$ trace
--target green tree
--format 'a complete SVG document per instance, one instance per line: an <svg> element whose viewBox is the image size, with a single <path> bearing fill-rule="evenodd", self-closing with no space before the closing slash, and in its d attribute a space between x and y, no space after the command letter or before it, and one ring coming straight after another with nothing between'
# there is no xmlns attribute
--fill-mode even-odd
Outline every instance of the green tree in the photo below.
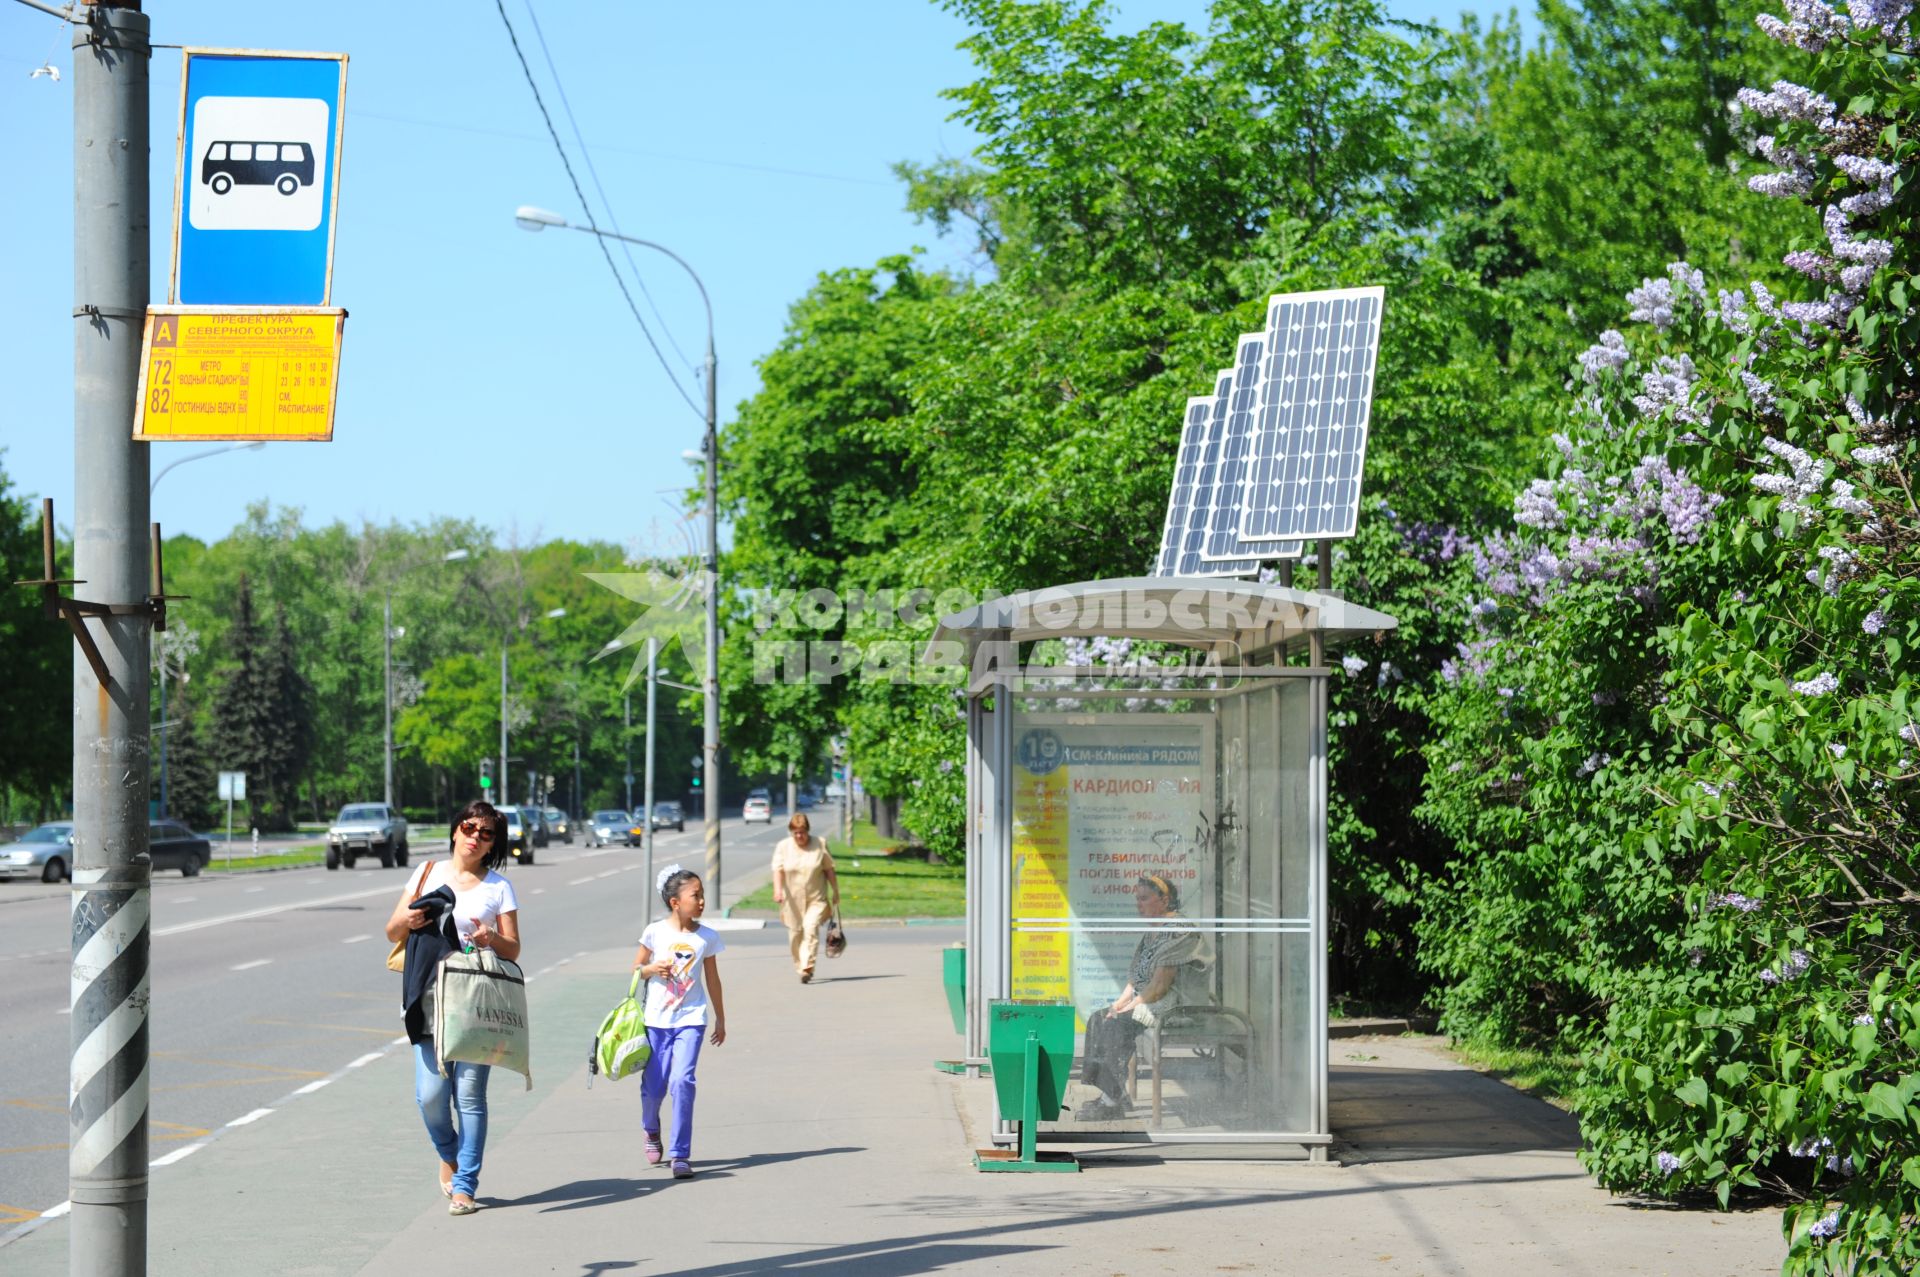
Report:
<svg viewBox="0 0 1920 1277"><path fill-rule="evenodd" d="M11 586L12 581L43 576L40 512L30 501L13 495L7 474L0 468L0 664L9 680L0 702L0 790L30 818L43 818L56 814L70 785L72 762L70 721L72 640L63 625L43 613L37 593Z"/></svg>

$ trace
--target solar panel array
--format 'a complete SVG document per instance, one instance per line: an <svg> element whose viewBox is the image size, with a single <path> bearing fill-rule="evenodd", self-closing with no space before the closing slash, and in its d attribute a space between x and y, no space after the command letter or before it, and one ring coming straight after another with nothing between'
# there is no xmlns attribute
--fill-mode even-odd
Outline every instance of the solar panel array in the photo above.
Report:
<svg viewBox="0 0 1920 1277"><path fill-rule="evenodd" d="M1384 290L1374 287L1272 297L1264 331L1240 337L1234 367L1217 376L1214 396L1189 399L1166 521L1155 575L1237 576L1255 573L1262 561L1300 556L1304 541L1351 536L1356 528Z"/></svg>

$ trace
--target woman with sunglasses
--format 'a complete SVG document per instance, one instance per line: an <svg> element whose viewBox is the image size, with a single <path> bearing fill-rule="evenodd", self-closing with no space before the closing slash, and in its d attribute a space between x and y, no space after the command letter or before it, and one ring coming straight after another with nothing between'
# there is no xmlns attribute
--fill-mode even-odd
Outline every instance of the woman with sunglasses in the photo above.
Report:
<svg viewBox="0 0 1920 1277"><path fill-rule="evenodd" d="M517 962L521 949L514 888L497 870L508 856L506 821L491 804L477 800L464 807L451 824L449 860L428 863L401 896L386 926L386 935L391 943L436 924L433 913L411 907L414 901L444 887L452 896L452 923L463 946L492 949L502 958ZM450 1201L449 1213L460 1217L478 1210L474 1198L485 1145L489 1066L455 1062L449 1066L450 1077L442 1077L432 1036L433 990L430 977L424 995L406 1008L405 1019L416 1062L415 1097L439 1159L439 1189ZM456 1132L452 1115L457 1108L460 1126Z"/></svg>

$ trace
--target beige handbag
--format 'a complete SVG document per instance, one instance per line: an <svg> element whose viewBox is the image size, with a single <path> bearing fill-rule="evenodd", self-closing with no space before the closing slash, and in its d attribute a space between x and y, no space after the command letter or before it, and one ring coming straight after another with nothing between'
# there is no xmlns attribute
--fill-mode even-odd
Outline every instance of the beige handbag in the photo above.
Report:
<svg viewBox="0 0 1920 1277"><path fill-rule="evenodd" d="M397 973L404 973L407 937L403 935L402 939L395 943L387 958L386 963L388 969ZM424 883L424 879L431 866L431 862L423 865L409 898L417 898Z"/></svg>

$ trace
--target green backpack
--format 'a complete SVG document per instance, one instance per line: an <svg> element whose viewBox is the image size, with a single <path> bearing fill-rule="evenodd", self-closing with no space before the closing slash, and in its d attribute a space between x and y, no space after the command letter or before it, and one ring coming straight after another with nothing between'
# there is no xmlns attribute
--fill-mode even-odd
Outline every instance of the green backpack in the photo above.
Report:
<svg viewBox="0 0 1920 1277"><path fill-rule="evenodd" d="M636 970L625 998L608 1013L597 1030L589 1062L589 1087L595 1074L603 1075L609 1080L616 1081L641 1070L650 1059L651 1049L644 1020L644 1007L636 997L640 982L640 972Z"/></svg>

